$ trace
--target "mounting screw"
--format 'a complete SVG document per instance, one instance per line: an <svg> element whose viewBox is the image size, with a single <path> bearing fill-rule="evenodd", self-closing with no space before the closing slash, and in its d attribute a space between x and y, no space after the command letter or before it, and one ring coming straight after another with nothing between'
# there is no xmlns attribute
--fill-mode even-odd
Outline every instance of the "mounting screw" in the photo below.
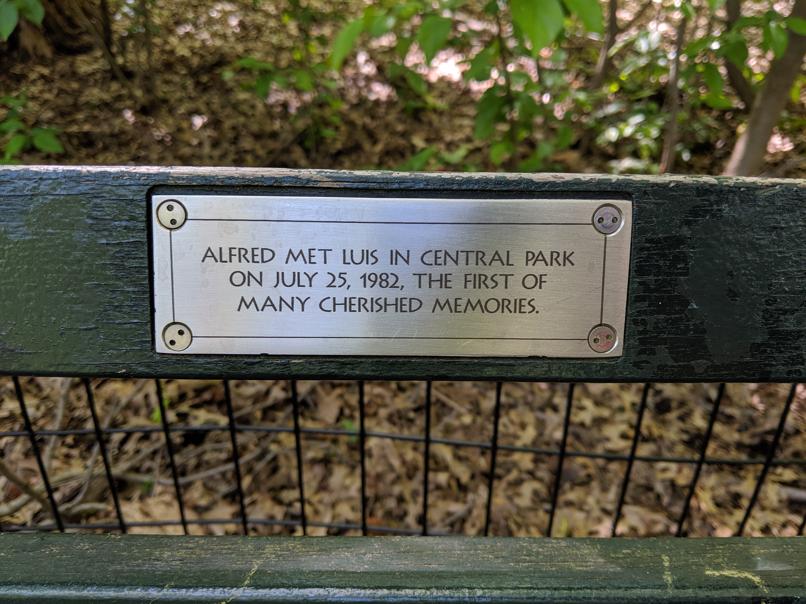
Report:
<svg viewBox="0 0 806 604"><path fill-rule="evenodd" d="M186 350L190 345L192 341L192 333L188 326L179 322L174 322L167 325L163 330L162 335L164 343L171 351L178 352Z"/></svg>
<svg viewBox="0 0 806 604"><path fill-rule="evenodd" d="M605 324L600 324L593 327L589 333L588 338L588 343L592 350L599 353L605 353L610 351L618 344L618 338L615 330L612 326Z"/></svg>
<svg viewBox="0 0 806 604"><path fill-rule="evenodd" d="M594 213L592 219L592 224L597 231L606 235L611 235L616 233L621 227L623 223L623 218L620 210L616 207L610 204L606 204L599 207Z"/></svg>
<svg viewBox="0 0 806 604"><path fill-rule="evenodd" d="M187 218L187 212L185 207L179 201L171 199L163 202L157 207L156 215L158 220L162 226L170 230L175 230L183 226Z"/></svg>

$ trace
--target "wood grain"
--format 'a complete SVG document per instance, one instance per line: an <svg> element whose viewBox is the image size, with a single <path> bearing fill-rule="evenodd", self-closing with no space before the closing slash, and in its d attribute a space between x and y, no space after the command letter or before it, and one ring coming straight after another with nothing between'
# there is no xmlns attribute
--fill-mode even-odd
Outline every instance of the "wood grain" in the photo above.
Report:
<svg viewBox="0 0 806 604"><path fill-rule="evenodd" d="M429 174L217 168L3 167L0 172L0 373L45 375L300 378L392 378L629 381L794 381L806 378L806 181L693 177L631 177L568 175ZM624 355L618 359L466 358L331 357L296 357L171 356L155 354L152 339L147 203L150 192L198 192L391 196L419 195L497 198L597 196L604 199L631 198L634 203L634 226Z"/></svg>

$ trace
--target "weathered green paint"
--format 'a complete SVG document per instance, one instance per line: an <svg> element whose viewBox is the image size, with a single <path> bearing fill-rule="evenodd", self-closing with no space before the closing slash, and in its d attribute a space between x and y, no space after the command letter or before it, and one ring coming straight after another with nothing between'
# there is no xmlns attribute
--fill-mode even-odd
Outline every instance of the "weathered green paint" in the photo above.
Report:
<svg viewBox="0 0 806 604"><path fill-rule="evenodd" d="M796 381L806 377L806 181L695 177L634 177L554 175L429 174L194 168L9 167L0 169L0 373L127 376L301 377L633 381ZM510 359L334 357L292 357L183 356L157 355L153 350L147 214L148 193L179 191L396 196L417 195L498 198L596 196L604 199L630 197L634 202L634 226L624 355L617 359Z"/></svg>
<svg viewBox="0 0 806 604"><path fill-rule="evenodd" d="M378 538L278 538L67 535L49 534L1 534L0 539L0 601L62 602L90 600L108 602L175 602L400 601L433 602L480 600L503 602L793 602L806 600L806 538L722 539L559 539L382 537Z"/></svg>

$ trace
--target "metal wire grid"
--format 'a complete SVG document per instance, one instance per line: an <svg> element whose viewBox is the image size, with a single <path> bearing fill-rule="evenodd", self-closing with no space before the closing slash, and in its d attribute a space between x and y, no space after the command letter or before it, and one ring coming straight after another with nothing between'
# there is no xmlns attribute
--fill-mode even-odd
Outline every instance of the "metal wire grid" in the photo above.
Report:
<svg viewBox="0 0 806 604"><path fill-rule="evenodd" d="M704 465L761 465L750 499L735 534L742 535L752 514L769 471L774 466L806 466L806 458L776 458L776 454L796 392L798 383L791 384L772 440L764 458L719 458L706 455L725 390L725 383L717 385L703 438L697 457L638 455L637 448L640 440L642 423L650 396L651 383L644 383L636 415L629 454L567 450L575 383L567 383L560 449L552 449L498 443L498 431L504 382L496 382L492 439L488 441L472 441L431 436L432 381L424 381L425 433L421 436L365 430L365 382L358 381L359 430L312 428L301 427L297 381L289 381L294 427L245 425L236 421L228 379L223 381L228 423L226 427L217 425L171 425L167 418L160 379L153 379L162 422L159 427L103 428L99 420L93 387L89 379L83 377L82 382L93 425L91 429L35 430L30 419L19 377L13 376L14 389L23 422L23 430L0 432L0 437L28 437L46 491L53 523L34 526L0 526L3 531L37 530L46 531L77 529L117 530L125 534L130 527L156 527L179 526L189 535L189 525L207 526L239 524L243 533L248 535L250 525L300 527L304 535L311 526L341 531L360 530L362 534L433 535L428 524L431 444L478 448L489 453L484 530L484 536L490 535L496 463L499 451L528 453L557 458L546 535L552 535L564 463L567 458L576 457L626 462L611 527L611 536L616 536L635 461L693 464L694 470L676 526L675 536L684 537L691 503ZM37 439L42 436L94 435L98 445L115 510L116 523L65 523L61 516ZM106 445L107 436L113 434L147 434L163 432L180 519L173 520L126 522ZM302 435L358 437L360 457L360 524L309 521L306 517L303 472ZM172 433L225 431L229 432L240 517L225 519L188 519L171 437ZM420 530L371 524L367 520L366 440L376 438L424 444L421 526ZM294 520L249 518L246 509L237 433L249 431L267 433L294 433L297 469L296 478L300 505L299 518ZM806 528L806 513L797 530L802 536Z"/></svg>

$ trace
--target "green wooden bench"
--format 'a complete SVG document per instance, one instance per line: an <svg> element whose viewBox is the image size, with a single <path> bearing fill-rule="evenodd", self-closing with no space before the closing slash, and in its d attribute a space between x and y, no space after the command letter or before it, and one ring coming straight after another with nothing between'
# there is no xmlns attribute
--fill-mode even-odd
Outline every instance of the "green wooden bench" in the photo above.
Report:
<svg viewBox="0 0 806 604"><path fill-rule="evenodd" d="M695 469L677 531L684 535L687 513L706 455L725 382L786 382L792 384L768 454L749 462L759 467L755 488L736 533L742 534L770 468L800 381L806 376L806 181L694 177L635 177L540 175L403 174L399 173L181 168L4 167L0 171L0 374L13 376L21 412L21 428L0 438L29 438L52 508L52 522L34 534L0 523L0 601L292 601L446 601L465 600L520 601L795 602L806 598L806 544L802 538L660 539L531 539L430 537L302 538L179 537L46 533L85 528L127 531L103 444L108 432L99 424L90 379L83 381L119 521L109 526L70 525L61 519L42 461L37 439L49 433L33 429L17 376L42 376L255 379L292 379L295 437L299 461L301 427L295 385L296 379L412 379L425 381L426 413L430 408L430 380L497 380L495 424L491 442L473 443L490 456L486 530L488 534L496 454L506 448L496 437L503 381L557 381L569 383L561 449L541 452L558 460L551 512L553 519L563 460L574 453L566 448L574 382L715 382L713 407L699 457L685 461ZM570 199L629 200L632 204L632 234L622 355L602 358L237 355L158 354L154 335L150 205L152 196L210 195L263 195L510 199ZM364 445L368 437L389 437L366 430L363 420L363 391L360 387L361 423L354 433L361 449L361 522L348 526L369 535L386 531L367 522ZM630 455L601 455L627 462L613 533L629 479L649 388L644 387ZM237 453L234 459L244 533L256 521L246 516ZM228 428L236 453L238 431L227 386ZM412 439L425 445L458 443L432 437L427 419L425 435ZM182 502L170 440L166 439L178 498ZM426 497L422 530L411 532L428 535ZM172 427L165 420L160 427L168 438ZM175 525L190 525L183 512ZM303 508L298 526L308 527Z"/></svg>

